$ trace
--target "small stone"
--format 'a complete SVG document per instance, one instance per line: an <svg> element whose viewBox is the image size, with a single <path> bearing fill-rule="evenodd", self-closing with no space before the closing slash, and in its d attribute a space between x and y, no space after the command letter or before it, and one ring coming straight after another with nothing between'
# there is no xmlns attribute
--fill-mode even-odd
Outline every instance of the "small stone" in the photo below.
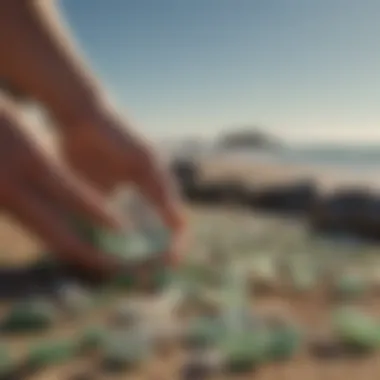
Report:
<svg viewBox="0 0 380 380"><path fill-rule="evenodd" d="M310 352L311 356L320 360L334 360L343 356L342 346L337 340L329 339L323 339L319 338L321 339L316 339L311 341L308 346L308 351Z"/></svg>
<svg viewBox="0 0 380 380"><path fill-rule="evenodd" d="M65 309L71 314L78 315L82 314L90 309L92 305L92 300L90 296L84 289L77 285L72 283L62 283L58 290L58 296Z"/></svg>
<svg viewBox="0 0 380 380"><path fill-rule="evenodd" d="M95 375L93 371L87 370L89 371L83 371L74 373L69 376L68 380L96 380L97 376Z"/></svg>
<svg viewBox="0 0 380 380"><path fill-rule="evenodd" d="M216 370L212 363L208 363L204 360L195 359L190 361L184 365L181 369L181 373L180 378L182 380L207 380L215 374Z"/></svg>

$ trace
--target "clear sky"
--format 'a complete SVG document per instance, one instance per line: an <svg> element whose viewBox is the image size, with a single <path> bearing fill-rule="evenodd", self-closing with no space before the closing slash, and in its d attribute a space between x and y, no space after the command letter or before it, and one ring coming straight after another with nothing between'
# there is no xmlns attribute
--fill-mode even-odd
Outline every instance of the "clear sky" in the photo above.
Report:
<svg viewBox="0 0 380 380"><path fill-rule="evenodd" d="M257 125L289 139L313 141L319 139L358 141L380 141L380 0L81 0L60 0L65 15L87 57L122 110L130 114L147 134L161 137L182 135L211 134L236 126Z"/></svg>

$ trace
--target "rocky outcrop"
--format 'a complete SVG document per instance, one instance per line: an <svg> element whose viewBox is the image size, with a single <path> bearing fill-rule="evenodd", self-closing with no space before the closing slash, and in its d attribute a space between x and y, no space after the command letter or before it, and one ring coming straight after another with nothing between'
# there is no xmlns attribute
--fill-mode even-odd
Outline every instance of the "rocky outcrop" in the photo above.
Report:
<svg viewBox="0 0 380 380"><path fill-rule="evenodd" d="M300 213L307 213L312 209L318 198L318 195L316 186L312 181L306 180L284 185L274 185L262 189L258 189L250 194L250 205L261 210L282 213L289 213L293 214Z"/></svg>
<svg viewBox="0 0 380 380"><path fill-rule="evenodd" d="M271 150L278 149L283 145L277 139L262 132L258 128L246 127L248 128L233 129L229 132L223 133L216 143L216 147L223 150L234 149L258 149Z"/></svg>
<svg viewBox="0 0 380 380"><path fill-rule="evenodd" d="M380 238L380 197L371 193L365 189L353 189L337 191L329 196L320 199L313 209L310 215L310 219L311 225L316 231L328 233L342 233L367 238Z"/></svg>

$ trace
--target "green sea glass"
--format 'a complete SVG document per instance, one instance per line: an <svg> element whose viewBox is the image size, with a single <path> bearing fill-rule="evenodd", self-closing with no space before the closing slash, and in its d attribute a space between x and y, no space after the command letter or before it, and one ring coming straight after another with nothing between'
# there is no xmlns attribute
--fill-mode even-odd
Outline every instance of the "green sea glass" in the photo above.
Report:
<svg viewBox="0 0 380 380"><path fill-rule="evenodd" d="M228 369L232 372L243 372L248 371L265 362L269 359L269 353L271 342L271 336L268 330L264 329L259 329L256 331L242 331L237 334L229 334L225 339L221 346L222 352L225 358Z"/></svg>
<svg viewBox="0 0 380 380"><path fill-rule="evenodd" d="M102 354L104 361L117 365L124 366L136 365L142 363L148 357L151 352L150 342L140 329L134 328L129 329L121 329L109 330L105 336L102 346Z"/></svg>
<svg viewBox="0 0 380 380"><path fill-rule="evenodd" d="M363 295L367 291L368 287L366 280L362 277L357 275L351 274L344 274L338 278L335 284L335 291L338 296L346 298L357 298Z"/></svg>
<svg viewBox="0 0 380 380"><path fill-rule="evenodd" d="M278 327L270 329L271 342L269 348L268 353L270 360L283 360L290 359L297 351L300 347L302 343L302 336L300 331L293 326L278 326Z"/></svg>
<svg viewBox="0 0 380 380"><path fill-rule="evenodd" d="M332 318L333 327L341 340L345 342L369 348L376 348L380 347L380 325L374 318L352 307L342 307L334 311Z"/></svg>
<svg viewBox="0 0 380 380"><path fill-rule="evenodd" d="M13 306L2 322L1 327L3 331L14 332L21 332L41 330L47 329L53 325L57 316L56 310L53 305L46 301L42 300L36 300L32 299L27 301L19 303Z"/></svg>
<svg viewBox="0 0 380 380"><path fill-rule="evenodd" d="M2 344L1 346L0 344L0 378L7 375L12 372L12 371L14 367L14 363L6 346Z"/></svg>
<svg viewBox="0 0 380 380"><path fill-rule="evenodd" d="M185 333L185 340L190 346L194 346L207 347L216 345L222 337L222 328L221 321L216 318L206 317L198 317L189 322L187 330Z"/></svg>
<svg viewBox="0 0 380 380"><path fill-rule="evenodd" d="M85 351L100 348L103 342L105 341L106 333L105 329L99 326L91 326L86 329L85 330L80 340L80 345L81 349Z"/></svg>
<svg viewBox="0 0 380 380"><path fill-rule="evenodd" d="M73 284L67 283L69 284L63 284L59 289L58 295L63 306L70 314L75 316L82 315L90 310L95 305L95 301L91 295L79 286Z"/></svg>
<svg viewBox="0 0 380 380"><path fill-rule="evenodd" d="M117 233L91 226L79 220L75 220L74 226L81 235L104 252L125 261L126 266L136 267L136 270L127 270L112 281L112 286L117 289L126 290L133 289L139 282L139 273L138 268L139 264L148 264L152 262L156 262L156 266L152 272L152 283L155 288L163 288L167 283L169 277L165 267L165 263L160 261L160 255L166 253L170 242L170 233L161 226L149 231L149 233L142 231L136 231L121 233Z"/></svg>
<svg viewBox="0 0 380 380"><path fill-rule="evenodd" d="M28 365L34 368L40 368L57 364L63 363L75 358L78 355L80 346L77 342L73 342L68 340L64 340L62 341L50 341L39 344L30 348L28 355L27 361Z"/></svg>
<svg viewBox="0 0 380 380"><path fill-rule="evenodd" d="M293 287L295 291L300 292L304 292L312 290L317 284L317 278L316 274L315 269L303 262L294 260L293 262L289 263L289 267L288 267L290 279Z"/></svg>

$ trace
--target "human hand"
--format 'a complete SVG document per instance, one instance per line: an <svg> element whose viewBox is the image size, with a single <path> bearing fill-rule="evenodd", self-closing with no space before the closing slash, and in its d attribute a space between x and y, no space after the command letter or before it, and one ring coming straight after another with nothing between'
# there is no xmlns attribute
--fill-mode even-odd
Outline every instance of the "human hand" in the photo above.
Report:
<svg viewBox="0 0 380 380"><path fill-rule="evenodd" d="M166 256L172 265L176 265L179 259L178 255L184 242L184 220L181 202L174 183L168 171L160 160L158 155L145 139L134 133L125 120L121 118L111 109L99 105L75 119L57 119L62 135L61 147L63 150L63 154L69 163L96 188L105 194L120 184L134 185L143 196L149 201L171 233L172 239Z"/></svg>
<svg viewBox="0 0 380 380"><path fill-rule="evenodd" d="M59 18L59 10L53 2L8 0L0 2L0 50L2 54L0 62L0 75L48 111L61 129L62 135L62 150L71 166L105 194L117 183L129 183L137 185L142 194L151 201L167 226L171 229L173 237L169 257L173 257L173 253L179 251L178 246L182 244L183 222L178 197L167 173L158 161L155 153L143 139L135 135L132 131L104 102L105 91L89 67L66 27ZM61 176L60 182L49 179L51 186L55 186L55 193L61 193L66 180L61 173L76 178L63 164L53 170L50 166L48 175L44 174L47 169L39 162L33 181L40 183L52 177L54 170ZM60 230L59 243L55 237L54 248L71 246L74 238L65 225L67 242L63 243L62 224ZM81 246L70 250L83 253L90 248ZM39 230L40 235L46 236L46 241L53 243L47 232ZM55 225L59 222L48 208ZM44 156L41 160L45 166L49 159ZM27 175L19 167L20 177ZM55 200L53 206L58 206L63 202ZM17 155L26 154L19 147ZM13 202L19 206L17 198L15 194ZM12 142L14 146L19 146L21 141ZM45 229L49 227L44 219L43 225ZM42 154L28 148L35 155ZM22 163L30 166L38 164L34 163ZM12 153L3 157L6 161ZM24 136L17 138L24 142ZM92 255L88 252L86 260ZM27 142L28 147L34 143ZM36 222L29 221L30 226ZM75 211L72 206L69 211Z"/></svg>
<svg viewBox="0 0 380 380"><path fill-rule="evenodd" d="M114 262L87 242L81 240L63 219L60 211L83 215L88 220L102 225L108 228L118 228L118 221L107 209L101 195L92 189L76 176L45 147L28 129L15 108L5 99L0 96L0 206L7 212L16 217L19 221L45 241L51 249L67 261L77 264L95 273L102 274L108 274L113 273L115 269L120 267L120 262Z"/></svg>

